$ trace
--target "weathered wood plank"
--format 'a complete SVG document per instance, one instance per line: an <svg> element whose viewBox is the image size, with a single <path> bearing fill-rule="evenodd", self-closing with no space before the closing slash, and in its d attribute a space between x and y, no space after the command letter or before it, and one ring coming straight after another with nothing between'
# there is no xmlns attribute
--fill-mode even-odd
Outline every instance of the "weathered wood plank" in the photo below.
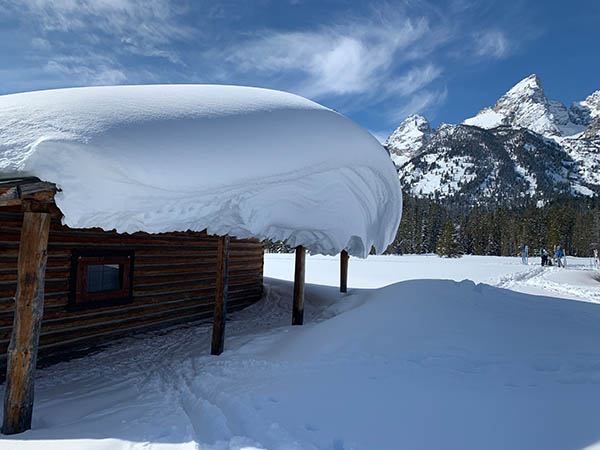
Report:
<svg viewBox="0 0 600 450"><path fill-rule="evenodd" d="M33 409L34 381L40 330L43 313L44 297L44 282L47 254L47 248L50 220L50 214L26 212L24 216L18 265L18 288L16 298L16 308L11 339L8 350L6 391L4 401L4 412L2 432L6 434L14 434L30 429Z"/></svg>
<svg viewBox="0 0 600 450"><path fill-rule="evenodd" d="M228 285L229 265L229 250L230 240L229 236L223 236L219 238L219 246L216 270L216 288L214 305L213 328L211 346L211 355L219 355L223 352L224 346L225 323L227 311Z"/></svg>
<svg viewBox="0 0 600 450"><path fill-rule="evenodd" d="M294 281L293 302L292 325L303 325L304 309L304 296L305 274L305 256L306 254L304 246L297 246L295 250L295 268Z"/></svg>

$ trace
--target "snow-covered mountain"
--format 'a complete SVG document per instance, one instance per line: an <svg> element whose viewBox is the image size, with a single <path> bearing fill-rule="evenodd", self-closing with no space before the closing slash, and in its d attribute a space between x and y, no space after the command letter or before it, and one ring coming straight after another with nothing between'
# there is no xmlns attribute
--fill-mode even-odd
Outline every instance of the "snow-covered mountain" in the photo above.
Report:
<svg viewBox="0 0 600 450"><path fill-rule="evenodd" d="M600 89L589 96L585 100L578 102L573 102L569 110L569 117L572 123L582 125L587 125L594 119L600 117Z"/></svg>
<svg viewBox="0 0 600 450"><path fill-rule="evenodd" d="M435 131L430 125L425 117L415 114L406 118L400 125L387 139L384 144L390 153L391 158L397 166L400 166L410 159L417 155L422 148L428 143L432 135Z"/></svg>
<svg viewBox="0 0 600 450"><path fill-rule="evenodd" d="M499 99L493 107L488 107L459 125L443 124L435 131L424 117L413 115L406 119L384 143L397 166L404 189L418 196L430 196L463 204L500 203L520 204L531 199L546 201L558 195L589 196L600 194L600 91L595 92L582 101L573 103L569 109L560 102L548 99L538 76L534 74L519 82Z"/></svg>
<svg viewBox="0 0 600 450"><path fill-rule="evenodd" d="M572 135L583 131L586 124L584 119L587 105L583 106L584 102L580 102L581 106L580 121L576 123L570 122L570 115L565 105L557 101L549 100L544 91L538 75L533 74L518 83L499 99L494 106L481 111L474 117L464 120L464 124L490 129L500 125L507 125L515 127L525 128L543 135L552 136L561 136Z"/></svg>

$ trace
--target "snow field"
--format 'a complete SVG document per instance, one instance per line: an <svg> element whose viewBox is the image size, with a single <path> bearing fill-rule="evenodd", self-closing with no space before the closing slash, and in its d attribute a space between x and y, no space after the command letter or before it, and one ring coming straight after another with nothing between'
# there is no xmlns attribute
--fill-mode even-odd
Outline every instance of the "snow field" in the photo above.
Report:
<svg viewBox="0 0 600 450"><path fill-rule="evenodd" d="M371 257L366 260L350 259L349 294L338 293L339 258L316 256L307 257L307 282L306 291L306 326L290 327L292 282L267 277L265 296L259 303L232 315L227 323L226 351L219 357L209 356L210 324L194 324L129 338L87 357L46 367L38 373L33 430L18 436L0 438L0 449L122 449L277 450L516 449L569 449L600 448L597 407L600 389L600 306L591 303L518 292L514 289L546 289L546 286L529 286L527 281L538 279L598 292L586 260L570 259L566 271L521 265L519 258L467 257L455 260L415 255ZM293 271L293 255L265 255L265 275L291 278Z"/></svg>

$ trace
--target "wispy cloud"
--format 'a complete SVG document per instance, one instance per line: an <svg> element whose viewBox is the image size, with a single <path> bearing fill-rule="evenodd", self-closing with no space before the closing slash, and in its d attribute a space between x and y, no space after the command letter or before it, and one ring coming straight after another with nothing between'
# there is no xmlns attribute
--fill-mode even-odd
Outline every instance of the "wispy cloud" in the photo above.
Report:
<svg viewBox="0 0 600 450"><path fill-rule="evenodd" d="M254 74L259 74L267 80L287 79L287 89L309 97L319 99L337 98L351 108L356 105L377 104L393 98L399 103L411 104L411 96L419 92L441 76L442 70L434 61L424 61L433 50L443 44L448 37L449 29L441 26L432 27L425 16L410 16L395 11L385 15L379 12L359 20L352 20L301 32L263 32L250 37L242 43L237 43L228 48L215 50L225 58L229 70L223 76ZM212 58L217 59L219 55L213 54Z"/></svg>
<svg viewBox="0 0 600 450"><path fill-rule="evenodd" d="M296 88L306 95L317 97L329 95L361 94L370 90L377 90L389 77L395 61L402 57L397 54L422 38L430 31L426 20L403 17L381 23L374 23L370 20L323 28L314 31L269 33L253 38L231 49L227 61L241 71L248 72L257 70L267 75L278 75L284 72L292 72L300 76Z"/></svg>
<svg viewBox="0 0 600 450"><path fill-rule="evenodd" d="M475 47L475 54L478 56L500 58L506 57L512 49L512 44L502 31L498 30L487 30L482 32L476 33L473 36Z"/></svg>
<svg viewBox="0 0 600 450"><path fill-rule="evenodd" d="M174 63L182 62L172 44L177 41L185 41L193 38L195 30L180 23L177 19L185 12L185 8L177 7L167 0L25 0L15 1L11 0L6 3L22 17L33 23L40 36L35 37L33 43L38 45L44 43L54 44L59 48L66 45L60 39L67 33L77 33L80 46L93 46L117 42L121 44L111 50L125 52L143 56L155 56L164 58Z"/></svg>

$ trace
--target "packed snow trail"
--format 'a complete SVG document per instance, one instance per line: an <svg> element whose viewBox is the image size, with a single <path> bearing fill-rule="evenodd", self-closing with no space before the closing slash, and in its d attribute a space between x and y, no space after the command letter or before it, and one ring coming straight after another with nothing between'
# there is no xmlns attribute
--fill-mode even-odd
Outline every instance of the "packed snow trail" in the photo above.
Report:
<svg viewBox="0 0 600 450"><path fill-rule="evenodd" d="M377 289L353 289L345 296L335 287L306 285L306 326L290 327L292 282L266 278L266 296L256 304L229 317L225 352L219 357L209 356L210 324L193 324L124 339L93 355L48 367L38 372L33 429L20 435L0 437L0 449L81 449L318 450L395 450L399 448L449 449L583 449L600 443L597 401L600 394L600 305L521 293L484 284L439 279L402 281ZM512 265L512 259L466 258L441 266L431 257L407 257L410 262L443 276L440 267L457 271L457 266L472 266L478 277L496 277L506 263L510 272L537 272L539 267ZM361 263L384 276L376 259ZM270 267L276 261L267 257L267 272L284 269ZM329 271L332 283L339 273Z"/></svg>
<svg viewBox="0 0 600 450"><path fill-rule="evenodd" d="M569 299L600 303L600 272L579 262L565 268L553 267L530 266L524 271L500 277L493 285L518 291L532 293L542 292Z"/></svg>

